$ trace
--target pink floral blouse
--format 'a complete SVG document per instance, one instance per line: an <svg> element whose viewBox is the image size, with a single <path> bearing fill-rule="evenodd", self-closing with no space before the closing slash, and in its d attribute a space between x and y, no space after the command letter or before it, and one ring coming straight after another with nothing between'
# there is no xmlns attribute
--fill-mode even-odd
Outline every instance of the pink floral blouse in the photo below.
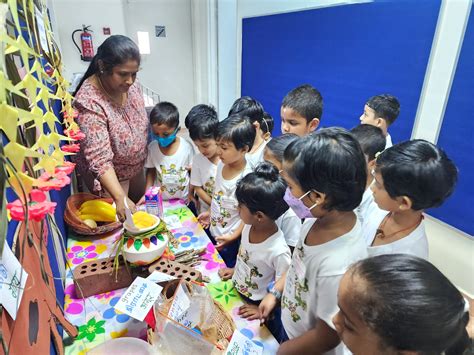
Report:
<svg viewBox="0 0 474 355"><path fill-rule="evenodd" d="M129 88L127 101L124 107L120 107L113 102L87 79L83 84L76 96L73 104L78 113L77 121L81 130L86 136L80 143L81 149L73 159L77 163L77 167L86 182L93 181L93 186L87 186L92 191L97 192L103 190L98 179L112 166L120 182L133 177L144 168L145 160L147 156L148 119L145 109L143 97L137 82Z"/></svg>

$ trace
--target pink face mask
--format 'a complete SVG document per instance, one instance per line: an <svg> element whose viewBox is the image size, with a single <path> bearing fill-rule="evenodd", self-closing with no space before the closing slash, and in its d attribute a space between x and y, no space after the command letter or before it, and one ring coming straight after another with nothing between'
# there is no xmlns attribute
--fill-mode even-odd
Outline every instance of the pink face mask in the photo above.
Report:
<svg viewBox="0 0 474 355"><path fill-rule="evenodd" d="M300 219L310 218L314 218L311 212L312 209L317 206L317 203L310 207L308 207L303 203L302 199L311 192L309 191L305 193L305 194L298 198L293 195L288 187L285 192L284 200Z"/></svg>

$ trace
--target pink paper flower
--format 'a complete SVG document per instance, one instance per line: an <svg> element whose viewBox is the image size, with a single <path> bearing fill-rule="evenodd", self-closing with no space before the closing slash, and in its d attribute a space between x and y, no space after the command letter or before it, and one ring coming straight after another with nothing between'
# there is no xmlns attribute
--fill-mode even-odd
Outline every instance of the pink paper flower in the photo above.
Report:
<svg viewBox="0 0 474 355"><path fill-rule="evenodd" d="M66 144L61 147L61 149L62 151L70 153L76 153L80 151L80 145L78 144Z"/></svg>
<svg viewBox="0 0 474 355"><path fill-rule="evenodd" d="M59 172L63 172L68 175L72 173L74 171L75 167L76 164L68 161L64 161L62 166L59 166L55 168L55 174L57 174Z"/></svg>
<svg viewBox="0 0 474 355"><path fill-rule="evenodd" d="M28 213L28 220L41 221L48 214L54 213L57 204L54 202L47 201L46 195L43 191L35 189L30 192L27 203ZM19 198L16 200L7 204L7 209L9 210L12 220L23 221L25 220L26 207Z"/></svg>
<svg viewBox="0 0 474 355"><path fill-rule="evenodd" d="M58 171L53 177L45 171L37 180L37 186L40 190L45 191L55 190L59 191L66 185L70 184L71 180L64 171Z"/></svg>
<svg viewBox="0 0 474 355"><path fill-rule="evenodd" d="M79 129L68 129L70 130L65 130L64 133L68 137L77 141L81 140L85 138L85 134Z"/></svg>

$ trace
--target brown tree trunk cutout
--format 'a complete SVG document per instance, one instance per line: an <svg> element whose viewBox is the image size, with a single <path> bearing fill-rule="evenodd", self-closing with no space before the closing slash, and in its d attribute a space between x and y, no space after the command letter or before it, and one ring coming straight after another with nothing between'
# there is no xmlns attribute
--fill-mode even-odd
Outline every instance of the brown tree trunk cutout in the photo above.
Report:
<svg viewBox="0 0 474 355"><path fill-rule="evenodd" d="M28 274L28 278L15 322L4 309L1 316L1 322L3 341L9 348L9 354L49 354L51 341L52 340L58 354L64 354L63 340L57 329L58 323L71 337L76 337L78 333L77 328L65 319L63 312L57 303L53 276L46 247L48 234L47 226L39 222L32 221L28 223L29 237L25 234L25 223L20 224L15 254ZM31 242L32 240L41 254L41 259ZM22 249L24 238L28 238L25 243L24 254ZM4 350L0 346L0 354L4 354ZM44 266L44 272L41 271Z"/></svg>

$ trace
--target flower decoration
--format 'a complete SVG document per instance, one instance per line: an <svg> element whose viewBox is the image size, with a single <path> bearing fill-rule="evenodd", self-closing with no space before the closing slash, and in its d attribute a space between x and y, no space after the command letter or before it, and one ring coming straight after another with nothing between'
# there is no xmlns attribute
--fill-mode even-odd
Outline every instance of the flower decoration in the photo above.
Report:
<svg viewBox="0 0 474 355"><path fill-rule="evenodd" d="M104 311L103 316L104 319L112 319L116 317L116 321L120 323L124 323L128 321L131 317L115 309L114 307L117 303L119 301L120 297L115 297L111 299L109 304L111 307Z"/></svg>
<svg viewBox="0 0 474 355"><path fill-rule="evenodd" d="M205 267L207 270L211 270L217 268L225 267L225 264L214 245L210 242L207 246L206 249L206 253L202 256L203 260L206 260Z"/></svg>
<svg viewBox="0 0 474 355"><path fill-rule="evenodd" d="M80 145L78 144L66 144L60 147L63 152L72 153L76 153L80 151Z"/></svg>
<svg viewBox="0 0 474 355"><path fill-rule="evenodd" d="M67 174L63 171L59 171L53 176L48 173L44 172L36 181L36 185L40 190L44 191L57 190L61 190L64 186L69 185L71 181Z"/></svg>
<svg viewBox="0 0 474 355"><path fill-rule="evenodd" d="M94 296L95 298L100 300L104 300L108 299L112 297L116 294L115 291L111 291L109 292L105 292Z"/></svg>
<svg viewBox="0 0 474 355"><path fill-rule="evenodd" d="M64 161L62 165L55 168L55 174L57 174L59 172L63 172L67 174L67 175L71 174L74 170L76 164L68 161Z"/></svg>
<svg viewBox="0 0 474 355"><path fill-rule="evenodd" d="M197 237L196 238L192 232L187 232L185 233L177 233L175 234L175 238L179 241L181 246L184 247L188 247L196 243L199 239Z"/></svg>
<svg viewBox="0 0 474 355"><path fill-rule="evenodd" d="M71 247L68 251L67 258L75 265L81 264L84 260L91 260L96 258L103 252L107 249L106 245L102 244L94 245L89 242L79 242Z"/></svg>
<svg viewBox="0 0 474 355"><path fill-rule="evenodd" d="M87 340L91 342L95 339L96 335L105 333L105 331L104 327L105 321L103 320L97 322L94 316L93 318L89 319L89 320L86 324L79 326L77 339L79 340L82 339L86 338Z"/></svg>
<svg viewBox="0 0 474 355"><path fill-rule="evenodd" d="M85 138L85 134L78 128L71 128L69 129L64 131L64 134L70 138L76 141L77 141L81 140Z"/></svg>
<svg viewBox="0 0 474 355"><path fill-rule="evenodd" d="M208 289L211 296L223 306L225 310L230 311L236 303L240 301L240 297L231 280L223 281L217 283L208 285Z"/></svg>
<svg viewBox="0 0 474 355"><path fill-rule="evenodd" d="M28 219L40 222L39 221L43 220L47 214L51 214L54 213L57 204L54 202L47 201L47 197L45 193L40 190L34 189L29 193L28 200L25 204L19 199L7 204L7 208L10 213L11 219L18 221L25 221L25 212L26 206L28 209Z"/></svg>
<svg viewBox="0 0 474 355"><path fill-rule="evenodd" d="M84 308L83 301L78 299L74 298L75 294L75 288L74 284L70 284L65 290L64 307L65 312L69 314L74 314L72 315L80 314L83 312Z"/></svg>

